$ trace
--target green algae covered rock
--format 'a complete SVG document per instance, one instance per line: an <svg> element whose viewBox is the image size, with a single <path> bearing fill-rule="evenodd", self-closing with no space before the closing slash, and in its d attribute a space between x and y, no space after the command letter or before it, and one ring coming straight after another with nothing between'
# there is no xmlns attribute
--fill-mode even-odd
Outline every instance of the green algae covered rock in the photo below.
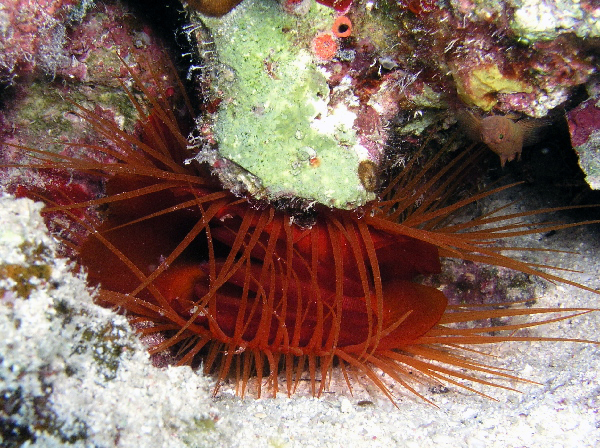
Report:
<svg viewBox="0 0 600 448"><path fill-rule="evenodd" d="M217 144L218 158L242 167L247 173L242 174L238 171L219 172L221 178L235 172L237 177L252 175L254 182L245 182L245 188L252 195L273 200L282 197L298 197L310 202L316 202L339 208L352 208L363 204L374 197L361 183L358 174L358 166L367 156L367 150L359 144L353 126L356 116L342 100L333 106L327 72L321 67L312 47L313 40L318 35L330 32L335 17L332 9L313 3L307 15L297 16L284 12L276 2L263 0L247 0L223 18L195 17L208 28L216 50L214 82L222 99L214 120L213 137ZM206 152L198 157L206 159ZM218 166L232 166L221 162Z"/></svg>

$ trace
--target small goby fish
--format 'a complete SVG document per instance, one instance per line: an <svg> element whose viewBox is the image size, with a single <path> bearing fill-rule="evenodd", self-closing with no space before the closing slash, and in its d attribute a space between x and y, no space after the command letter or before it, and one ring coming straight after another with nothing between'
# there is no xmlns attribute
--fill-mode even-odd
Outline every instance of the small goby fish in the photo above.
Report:
<svg viewBox="0 0 600 448"><path fill-rule="evenodd" d="M519 121L515 121L508 117L499 115L495 115L482 118L477 116L471 112L461 112L459 115L459 121L469 136L472 140L482 142L500 157L501 166L504 167L505 163L520 158L523 147L532 145L538 142L543 138L541 130L549 125L548 120L538 119L524 119Z"/></svg>

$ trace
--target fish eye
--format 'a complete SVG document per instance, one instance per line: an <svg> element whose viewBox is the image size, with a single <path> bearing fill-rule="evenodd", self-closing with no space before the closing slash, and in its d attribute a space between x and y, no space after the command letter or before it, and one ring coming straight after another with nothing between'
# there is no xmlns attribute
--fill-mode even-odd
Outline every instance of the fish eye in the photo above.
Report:
<svg viewBox="0 0 600 448"><path fill-rule="evenodd" d="M499 134L499 139L503 139L504 138L504 134Z"/></svg>

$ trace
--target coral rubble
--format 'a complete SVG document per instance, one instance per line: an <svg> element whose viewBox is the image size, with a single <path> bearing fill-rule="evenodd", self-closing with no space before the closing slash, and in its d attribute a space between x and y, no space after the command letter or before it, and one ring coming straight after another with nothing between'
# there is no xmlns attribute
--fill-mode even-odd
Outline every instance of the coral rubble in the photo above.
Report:
<svg viewBox="0 0 600 448"><path fill-rule="evenodd" d="M126 447L159 445L166 447L182 447L189 440L199 438L216 446L227 445L219 431L214 431L213 412L208 396L209 381L188 368L155 369L125 317L94 304L92 295L82 275L73 274L70 262L57 256L57 242L48 235L40 211L44 204L0 195L0 332L0 444L4 447L32 446L47 447L121 446ZM19 266L26 275L12 277L5 268ZM195 397L192 404L188 399L190 394ZM173 428L178 428L179 434L173 434Z"/></svg>

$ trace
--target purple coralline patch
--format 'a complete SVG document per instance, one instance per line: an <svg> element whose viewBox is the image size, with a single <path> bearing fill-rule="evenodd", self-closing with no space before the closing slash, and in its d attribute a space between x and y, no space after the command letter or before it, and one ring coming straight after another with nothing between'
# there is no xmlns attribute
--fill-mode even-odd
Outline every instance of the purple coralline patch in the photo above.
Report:
<svg viewBox="0 0 600 448"><path fill-rule="evenodd" d="M581 168L586 175L586 181L592 189L600 190L600 96L596 96L587 100L568 113L567 117L572 144L579 157L579 164Z"/></svg>
<svg viewBox="0 0 600 448"><path fill-rule="evenodd" d="M600 129L600 98L595 97L587 100L574 109L569 112L567 116L572 145L576 149L588 142L593 132Z"/></svg>

